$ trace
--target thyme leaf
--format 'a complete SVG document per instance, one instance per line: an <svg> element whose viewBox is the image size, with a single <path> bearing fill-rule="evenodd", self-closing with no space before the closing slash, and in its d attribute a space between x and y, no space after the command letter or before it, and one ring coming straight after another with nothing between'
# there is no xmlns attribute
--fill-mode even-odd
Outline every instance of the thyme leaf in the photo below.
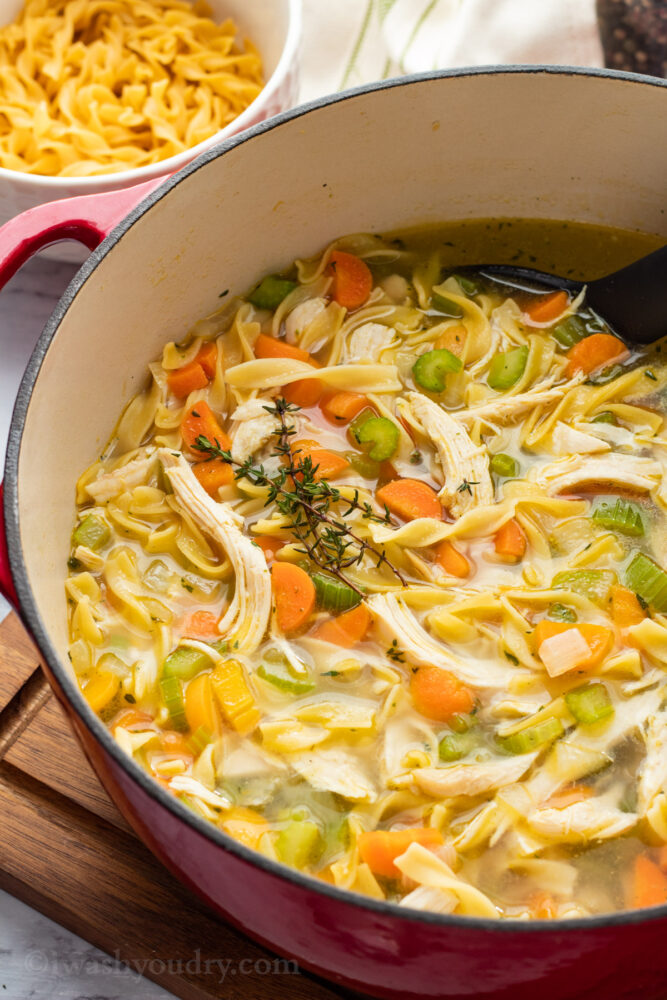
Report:
<svg viewBox="0 0 667 1000"><path fill-rule="evenodd" d="M204 461L219 459L233 466L236 481L242 479L267 490L263 506L275 504L277 511L285 517L289 529L302 547L299 551L360 594L362 590L346 577L344 571L362 562L365 556L369 556L378 568L386 565L404 586L405 579L399 570L390 563L383 549L378 549L351 529L347 520L352 513L358 512L364 520L384 524L392 523L386 507L383 515L378 515L370 503L361 499L357 489L352 496L345 496L327 481L317 478L318 465L314 464L311 456L292 446L291 439L297 432L289 417L301 408L280 397L263 409L278 419L272 456L282 460L277 472L269 472L250 457L243 462L235 462L229 450L222 448L219 440L200 435L195 439L194 448L201 454Z"/></svg>

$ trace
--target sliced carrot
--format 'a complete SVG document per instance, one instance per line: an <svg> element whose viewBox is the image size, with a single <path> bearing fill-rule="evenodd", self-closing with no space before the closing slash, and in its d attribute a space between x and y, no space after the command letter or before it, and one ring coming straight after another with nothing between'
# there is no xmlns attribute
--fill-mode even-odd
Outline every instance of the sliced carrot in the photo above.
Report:
<svg viewBox="0 0 667 1000"><path fill-rule="evenodd" d="M192 759L194 755L190 747L184 734L174 731L166 730L159 733L159 740L162 751L167 754L186 759Z"/></svg>
<svg viewBox="0 0 667 1000"><path fill-rule="evenodd" d="M614 623L622 630L642 622L646 616L636 595L628 589L618 584L611 587L611 612Z"/></svg>
<svg viewBox="0 0 667 1000"><path fill-rule="evenodd" d="M600 368L629 357L629 351L623 342L618 338L610 334L602 333L597 333L584 338L567 351L568 364L566 368L566 374L571 377L580 372L587 374L592 373Z"/></svg>
<svg viewBox="0 0 667 1000"><path fill-rule="evenodd" d="M209 378L204 369L198 362L194 361L186 365L169 373L167 377L167 384L172 394L179 398L183 398L192 392L199 389L205 388L209 382Z"/></svg>
<svg viewBox="0 0 667 1000"><path fill-rule="evenodd" d="M313 637L326 641L344 648L351 648L363 639L368 629L371 617L368 610L364 604L359 604L358 606L342 614L323 623L314 630Z"/></svg>
<svg viewBox="0 0 667 1000"><path fill-rule="evenodd" d="M220 639L220 634L218 628L219 615L206 610L199 610L185 614L178 623L183 637L198 639Z"/></svg>
<svg viewBox="0 0 667 1000"><path fill-rule="evenodd" d="M420 480L406 478L394 480L381 487L376 493L376 498L380 504L385 506L393 513L405 520L411 520L423 517L442 519L442 507L435 490L426 483Z"/></svg>
<svg viewBox="0 0 667 1000"><path fill-rule="evenodd" d="M530 319L537 323L547 323L559 317L567 307L569 303L569 297L565 291L560 290L534 300L529 303L524 311L528 315Z"/></svg>
<svg viewBox="0 0 667 1000"><path fill-rule="evenodd" d="M293 442L292 449L297 466L299 462L303 462L305 458L310 458L314 469L313 477L317 482L332 479L346 471L351 464L344 457L336 453L320 447L312 447L318 443L305 440Z"/></svg>
<svg viewBox="0 0 667 1000"><path fill-rule="evenodd" d="M271 571L275 610L279 628L284 632L292 632L299 628L307 621L315 606L315 587L310 577L301 567L285 562L274 562Z"/></svg>
<svg viewBox="0 0 667 1000"><path fill-rule="evenodd" d="M123 710L115 717L110 725L112 730L119 726L126 729L142 729L151 728L154 720L151 715L135 708L128 708Z"/></svg>
<svg viewBox="0 0 667 1000"><path fill-rule="evenodd" d="M399 878L401 873L395 864L396 859L404 853L413 842L428 848L440 847L445 842L442 834L436 828L407 828L400 830L388 831L378 830L361 833L356 840L362 861L367 864L373 873L388 878Z"/></svg>
<svg viewBox="0 0 667 1000"><path fill-rule="evenodd" d="M238 841L253 849L257 849L262 835L270 830L270 826L264 817L257 811L247 807L236 806L226 812L219 824L221 829Z"/></svg>
<svg viewBox="0 0 667 1000"><path fill-rule="evenodd" d="M333 251L330 258L329 270L333 273L332 294L338 304L349 310L357 309L365 303L371 293L373 282L371 271L363 260L355 255L340 251Z"/></svg>
<svg viewBox="0 0 667 1000"><path fill-rule="evenodd" d="M252 692L248 684L244 667L238 660L228 659L218 663L210 674L211 685L216 699L226 721L239 733L243 735L250 733L259 722L261 715Z"/></svg>
<svg viewBox="0 0 667 1000"><path fill-rule="evenodd" d="M420 714L441 722L446 722L456 715L469 713L474 706L474 696L472 691L464 685L449 671L436 667L418 667L411 676L410 687L415 707Z"/></svg>
<svg viewBox="0 0 667 1000"><path fill-rule="evenodd" d="M541 808L549 808L562 809L568 806L585 800L593 795L593 788L586 785L575 785L571 787L555 793L542 803Z"/></svg>
<svg viewBox="0 0 667 1000"><path fill-rule="evenodd" d="M657 864L644 854L640 854L635 859L630 898L630 905L634 908L641 908L661 905L667 903L667 875Z"/></svg>
<svg viewBox="0 0 667 1000"><path fill-rule="evenodd" d="M207 402L202 399L188 409L181 422L181 434L186 447L201 458L202 451L196 447L197 438L201 436L207 439L211 444L218 445L221 449L226 450L232 445L228 436L223 430Z"/></svg>
<svg viewBox="0 0 667 1000"><path fill-rule="evenodd" d="M434 343L434 349L440 350L445 349L458 356L462 355L465 347L467 336L467 329L462 325L455 325L446 329L437 339Z"/></svg>
<svg viewBox="0 0 667 1000"><path fill-rule="evenodd" d="M193 360L187 364L170 372L167 377L167 383L170 390L174 395L180 398L187 396L190 392L206 387L211 379L215 376L217 359L217 346L215 342L208 342L202 346Z"/></svg>
<svg viewBox="0 0 667 1000"><path fill-rule="evenodd" d="M557 904L552 894L544 890L538 891L532 894L529 899L529 903L531 914L535 919L554 919L557 914Z"/></svg>
<svg viewBox="0 0 667 1000"><path fill-rule="evenodd" d="M259 536L254 539L264 553L268 565L270 565L273 561L277 553L286 543L284 539L268 536Z"/></svg>
<svg viewBox="0 0 667 1000"><path fill-rule="evenodd" d="M436 561L447 574L463 579L469 575L470 571L470 564L466 557L456 549L449 539L444 539L436 546L435 553L435 557Z"/></svg>
<svg viewBox="0 0 667 1000"><path fill-rule="evenodd" d="M196 677L188 683L185 693L185 714L190 730L193 734L202 729L209 733L211 737L215 737L220 731L220 720L209 673L203 673Z"/></svg>
<svg viewBox="0 0 667 1000"><path fill-rule="evenodd" d="M521 560L525 554L527 545L527 540L524 532L516 519L512 518L505 523L496 533L494 540L495 548L496 553L502 557L508 559L515 561Z"/></svg>
<svg viewBox="0 0 667 1000"><path fill-rule="evenodd" d="M196 356L195 361L199 363L209 378L213 379L216 373L218 351L216 341L208 341L202 345Z"/></svg>
<svg viewBox="0 0 667 1000"><path fill-rule="evenodd" d="M582 623L563 623L543 619L537 625L533 633L536 647L539 654L539 648L544 641L562 633L576 629L583 636L591 651L590 658L583 663L578 664L578 669L591 669L598 665L605 657L613 644L613 633L611 629L604 626Z"/></svg>
<svg viewBox="0 0 667 1000"><path fill-rule="evenodd" d="M219 457L208 461L197 462L192 466L192 470L198 481L210 496L217 499L219 489L224 486L234 481L234 472L232 466Z"/></svg>
<svg viewBox="0 0 667 1000"><path fill-rule="evenodd" d="M358 393L344 391L336 393L322 402L321 407L323 413L332 423L340 425L348 423L356 417L365 407L369 405L366 396Z"/></svg>
<svg viewBox="0 0 667 1000"><path fill-rule="evenodd" d="M658 864L661 869L667 874L667 845L662 845L658 850Z"/></svg>
<svg viewBox="0 0 667 1000"><path fill-rule="evenodd" d="M301 408L308 408L314 406L320 401L323 391L323 383L318 379L299 379L287 385L281 390L283 398L288 402Z"/></svg>
<svg viewBox="0 0 667 1000"><path fill-rule="evenodd" d="M116 696L120 688L120 677L114 673L107 671L103 671L98 673L89 680L83 692L85 698L90 706L95 712L99 712L109 704Z"/></svg>
<svg viewBox="0 0 667 1000"><path fill-rule="evenodd" d="M260 359L265 358L285 358L297 360L309 363L312 358L308 352L290 344L285 341L264 334L260 334L255 342L254 349L255 357Z"/></svg>

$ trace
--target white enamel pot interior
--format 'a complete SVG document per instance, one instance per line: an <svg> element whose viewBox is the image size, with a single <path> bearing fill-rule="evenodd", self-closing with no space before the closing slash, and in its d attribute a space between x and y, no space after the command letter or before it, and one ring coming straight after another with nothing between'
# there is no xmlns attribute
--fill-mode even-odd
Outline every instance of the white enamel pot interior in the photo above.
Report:
<svg viewBox="0 0 667 1000"><path fill-rule="evenodd" d="M12 568L23 612L53 670L61 678L68 669L66 614L63 584L74 513L74 483L109 438L122 407L144 383L147 363L158 356L165 341L181 338L196 320L218 308L220 291L242 292L262 275L316 251L337 235L358 231L384 231L426 222L489 217L539 217L595 223L667 235L664 158L657 138L667 127L667 91L662 81L593 71L518 68L459 72L421 77L368 89L289 113L205 154L153 194L94 253L74 281L44 333L24 382L12 428L5 481L7 527ZM82 723L100 736L102 729L77 694L70 694Z"/></svg>

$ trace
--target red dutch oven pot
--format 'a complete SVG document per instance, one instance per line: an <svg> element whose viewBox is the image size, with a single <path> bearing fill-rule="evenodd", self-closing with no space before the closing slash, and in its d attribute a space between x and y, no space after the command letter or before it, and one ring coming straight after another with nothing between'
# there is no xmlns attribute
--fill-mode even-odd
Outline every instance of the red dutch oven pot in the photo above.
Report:
<svg viewBox="0 0 667 1000"><path fill-rule="evenodd" d="M147 362L158 355L165 340L180 336L199 318L216 309L223 289L244 290L259 276L314 251L342 232L387 230L436 221L491 217L571 219L666 235L664 137L667 133L667 92L663 80L601 71L519 67L432 74L374 86L297 109L222 144L147 194L154 182L120 194L84 197L37 208L0 228L0 277L4 282L33 251L68 236L96 249L73 280L43 332L22 382L12 423L5 474L5 541L0 541L0 586L15 604L43 653L47 675L99 777L127 820L167 867L220 914L257 941L337 983L384 998L474 998L478 1000L665 999L667 992L667 906L575 921L519 923L421 913L345 892L269 861L193 815L126 757L80 695L66 655L67 633L63 581L74 509L74 482L110 435L122 406L140 388Z"/></svg>

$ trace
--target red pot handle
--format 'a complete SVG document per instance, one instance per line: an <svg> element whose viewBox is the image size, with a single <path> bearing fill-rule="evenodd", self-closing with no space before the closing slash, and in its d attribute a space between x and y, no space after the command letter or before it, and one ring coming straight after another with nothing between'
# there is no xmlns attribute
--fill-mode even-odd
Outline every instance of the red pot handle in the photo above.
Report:
<svg viewBox="0 0 667 1000"><path fill-rule="evenodd" d="M55 243L67 240L76 240L91 250L95 249L114 227L147 195L166 179L161 177L130 188L99 194L91 194L47 203L28 210L7 222L0 229L0 289L4 286L22 265L36 252Z"/></svg>
<svg viewBox="0 0 667 1000"><path fill-rule="evenodd" d="M146 196L166 179L161 177L130 188L99 194L91 194L44 204L28 210L0 227L0 290L27 260L38 251L55 243L67 240L79 241L91 250L95 249L115 226ZM2 486L0 481L0 591L14 606L18 606L17 597L10 570L4 522Z"/></svg>

